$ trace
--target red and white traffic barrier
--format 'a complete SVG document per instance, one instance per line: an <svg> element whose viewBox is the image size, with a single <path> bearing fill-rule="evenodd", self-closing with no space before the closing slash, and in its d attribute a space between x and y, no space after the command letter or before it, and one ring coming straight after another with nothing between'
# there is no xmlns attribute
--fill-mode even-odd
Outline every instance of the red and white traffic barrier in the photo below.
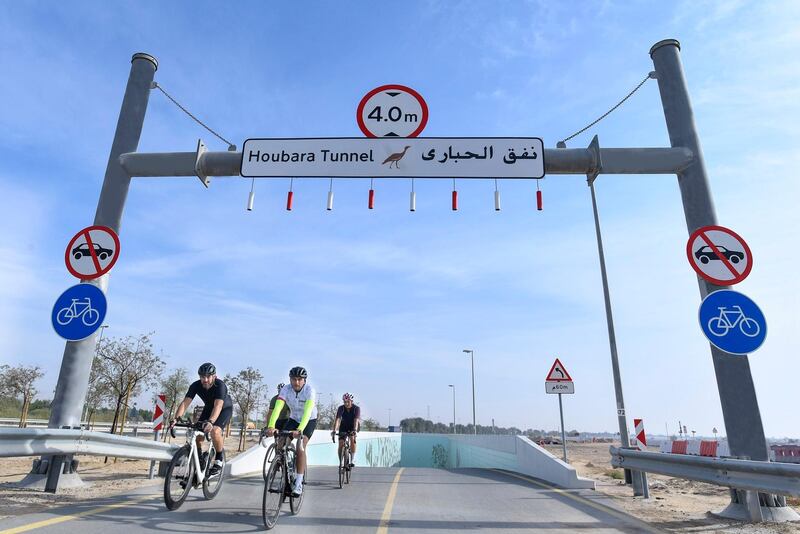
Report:
<svg viewBox="0 0 800 534"><path fill-rule="evenodd" d="M647 451L646 437L643 425L643 419L634 419L635 433L635 444L638 449L642 451Z"/></svg>
<svg viewBox="0 0 800 534"><path fill-rule="evenodd" d="M725 457L730 456L730 453L727 441L705 440L665 440L661 445L661 452L664 453L693 455L709 457Z"/></svg>

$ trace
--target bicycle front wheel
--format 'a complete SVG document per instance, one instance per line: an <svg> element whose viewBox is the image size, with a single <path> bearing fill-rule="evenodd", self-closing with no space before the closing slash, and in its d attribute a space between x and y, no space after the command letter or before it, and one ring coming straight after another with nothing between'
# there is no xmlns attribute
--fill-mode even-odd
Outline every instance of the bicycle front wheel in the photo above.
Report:
<svg viewBox="0 0 800 534"><path fill-rule="evenodd" d="M350 463L352 463L352 457L349 451L348 451L346 455L346 457L345 462L346 460L345 469L345 483L348 484L350 483L351 475L351 470Z"/></svg>
<svg viewBox="0 0 800 534"><path fill-rule="evenodd" d="M263 464L262 471L263 478L266 483L270 466L272 462L272 459L274 459L275 445L273 442L268 448L265 456Z"/></svg>
<svg viewBox="0 0 800 534"><path fill-rule="evenodd" d="M164 485L164 496L166 507L170 510L175 510L181 506L185 500L192 486L192 482L194 477L194 466L191 460L189 447L183 447L175 453L168 467L165 478Z"/></svg>
<svg viewBox="0 0 800 534"><path fill-rule="evenodd" d="M340 460L340 462L338 470L338 474L339 488L341 489L343 486L344 481L345 477L345 470L343 460Z"/></svg>
<svg viewBox="0 0 800 534"><path fill-rule="evenodd" d="M99 312L95 310L90 308L83 314L82 321L86 327L92 326L98 322L99 318Z"/></svg>
<svg viewBox="0 0 800 534"><path fill-rule="evenodd" d="M289 488L289 508L294 516L300 513L300 507L303 506L303 496L307 493L304 491L300 492L300 496L294 497L291 492L292 492L293 488ZM289 468L289 473L293 473L297 476L297 454L293 448L290 448L287 453L290 467ZM303 486L306 482L304 476L303 478Z"/></svg>
<svg viewBox="0 0 800 534"><path fill-rule="evenodd" d="M760 331L760 327L757 321L754 319L746 317L743 317L739 325L739 328L744 335L748 337L754 337L758 335Z"/></svg>
<svg viewBox="0 0 800 534"><path fill-rule="evenodd" d="M276 524L280 509L285 497L285 491L286 475L280 461L275 461L271 465L268 471L264 488L262 503L262 515L264 523L266 529L272 529Z"/></svg>
<svg viewBox="0 0 800 534"><path fill-rule="evenodd" d="M222 486L225 470L225 460L223 460L223 464L218 474L210 477L208 474L216 459L216 451L214 451L213 458L210 454L206 463L205 477L203 481L203 493L206 499L209 500L213 499L218 493Z"/></svg>

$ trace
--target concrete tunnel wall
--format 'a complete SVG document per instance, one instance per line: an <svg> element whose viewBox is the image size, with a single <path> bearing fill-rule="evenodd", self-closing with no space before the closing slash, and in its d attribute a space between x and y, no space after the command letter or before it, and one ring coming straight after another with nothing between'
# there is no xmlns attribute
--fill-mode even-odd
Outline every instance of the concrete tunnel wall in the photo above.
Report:
<svg viewBox="0 0 800 534"><path fill-rule="evenodd" d="M405 467L502 469L531 476L568 489L595 489L594 481L577 476L575 469L524 437L504 435L413 434L403 433L360 432L358 438L358 446L354 464L363 467ZM315 433L308 445L309 465L338 466L337 444L333 443L327 430ZM228 475L239 476L261 471L266 449L257 445L235 458L227 465Z"/></svg>

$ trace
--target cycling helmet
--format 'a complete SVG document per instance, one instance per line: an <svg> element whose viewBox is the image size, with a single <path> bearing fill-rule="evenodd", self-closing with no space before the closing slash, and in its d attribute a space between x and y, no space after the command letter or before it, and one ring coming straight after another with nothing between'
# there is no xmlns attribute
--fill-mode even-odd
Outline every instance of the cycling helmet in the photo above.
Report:
<svg viewBox="0 0 800 534"><path fill-rule="evenodd" d="M353 395L349 393L345 393L342 397L342 400L345 401L349 400L352 401L354 400L354 396Z"/></svg>
<svg viewBox="0 0 800 534"><path fill-rule="evenodd" d="M289 372L289 378L307 378L308 374L306 368L299 366L297 366L292 368Z"/></svg>
<svg viewBox="0 0 800 534"><path fill-rule="evenodd" d="M278 392L280 392L285 386L285 384L283 383L279 383L277 387Z"/></svg>
<svg viewBox="0 0 800 534"><path fill-rule="evenodd" d="M205 376L212 375L216 375L216 368L211 362L206 362L199 367L198 371L198 375Z"/></svg>

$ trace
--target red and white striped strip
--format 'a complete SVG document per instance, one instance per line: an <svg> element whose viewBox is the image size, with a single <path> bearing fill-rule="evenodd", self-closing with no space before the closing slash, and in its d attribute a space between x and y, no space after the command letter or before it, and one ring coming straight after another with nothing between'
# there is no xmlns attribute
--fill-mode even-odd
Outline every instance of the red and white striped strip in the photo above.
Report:
<svg viewBox="0 0 800 534"><path fill-rule="evenodd" d="M153 430L158 431L162 429L165 410L165 401L166 397L163 393L156 396L156 403L154 412L153 417Z"/></svg>
<svg viewBox="0 0 800 534"><path fill-rule="evenodd" d="M647 446L646 442L646 438L642 419L634 419L635 433L635 443L636 447L640 450L645 451Z"/></svg>

